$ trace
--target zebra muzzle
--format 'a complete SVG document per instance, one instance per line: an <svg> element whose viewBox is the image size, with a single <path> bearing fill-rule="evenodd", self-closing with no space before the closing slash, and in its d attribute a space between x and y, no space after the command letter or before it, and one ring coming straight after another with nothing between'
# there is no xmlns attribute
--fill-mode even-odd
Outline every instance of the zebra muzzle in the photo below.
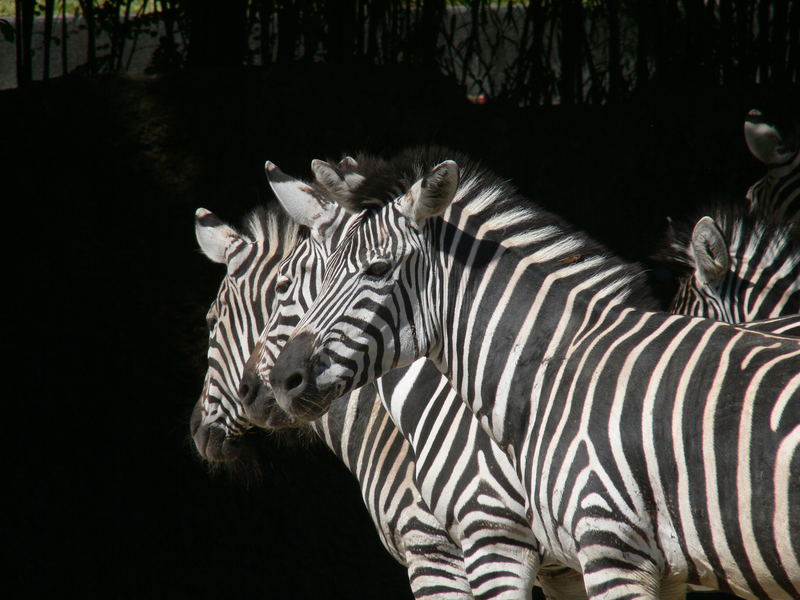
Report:
<svg viewBox="0 0 800 600"><path fill-rule="evenodd" d="M284 347L270 372L270 384L276 399L280 407L289 414L301 420L311 420L318 417L325 411L325 407L319 403L319 391L316 385L313 356L315 343L315 335L307 332L302 332L293 337Z"/></svg>

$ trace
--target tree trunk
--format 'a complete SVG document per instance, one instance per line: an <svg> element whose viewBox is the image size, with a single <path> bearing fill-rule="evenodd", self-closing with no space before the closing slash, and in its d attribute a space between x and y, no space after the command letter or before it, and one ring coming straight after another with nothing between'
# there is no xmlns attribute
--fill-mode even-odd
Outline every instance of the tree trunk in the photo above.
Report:
<svg viewBox="0 0 800 600"><path fill-rule="evenodd" d="M787 70L787 39L787 35L789 12L788 0L776 0L773 2L774 10L772 28L770 55L770 62L772 70L772 81L780 85L788 83L786 76Z"/></svg>
<svg viewBox="0 0 800 600"><path fill-rule="evenodd" d="M559 84L559 91L562 104L570 105L580 101L581 55L582 48L580 30L583 26L582 17L582 0L572 0L562 4L561 25L562 33L559 48L559 52L561 63L561 76Z"/></svg>
<svg viewBox="0 0 800 600"><path fill-rule="evenodd" d="M636 87L640 89L649 79L650 75L649 71L648 60L651 49L653 43L650 24L653 9L650 0L638 0L636 4L636 17L638 32L635 69L636 77Z"/></svg>
<svg viewBox="0 0 800 600"><path fill-rule="evenodd" d="M789 39L788 37L789 50L787 74L787 80L791 84L797 85L800 84L800 2L793 2L789 18Z"/></svg>
<svg viewBox="0 0 800 600"><path fill-rule="evenodd" d="M295 53L298 35L298 20L299 12L296 4L296 0L282 0L279 2L278 15L278 35L277 62L283 64L288 63L294 60Z"/></svg>
<svg viewBox="0 0 800 600"><path fill-rule="evenodd" d="M94 0L79 0L79 4L85 20L87 28L87 64L91 74L97 74L96 46L96 28L94 10Z"/></svg>
<svg viewBox="0 0 800 600"><path fill-rule="evenodd" d="M732 0L720 0L720 71L721 83L726 86L731 84L733 77L732 54L733 26L733 17Z"/></svg>
<svg viewBox="0 0 800 600"><path fill-rule="evenodd" d="M367 15L367 24L368 24L365 55L368 61L372 63L379 62L381 58L381 54L378 43L378 32L384 20L386 9L386 0L372 0L369 4Z"/></svg>
<svg viewBox="0 0 800 600"><path fill-rule="evenodd" d="M754 79L756 65L753 60L751 49L751 38L753 30L752 13L750 9L751 0L736 0L737 38L737 47L736 51L739 59L740 69L740 77L743 82L752 83Z"/></svg>
<svg viewBox="0 0 800 600"><path fill-rule="evenodd" d="M757 11L758 37L757 43L758 47L758 71L757 75L759 83L763 84L768 82L770 74L769 71L770 44L769 39L770 28L769 15L770 3L766 0L760 0Z"/></svg>
<svg viewBox="0 0 800 600"><path fill-rule="evenodd" d="M328 62L332 64L346 64L350 62L353 56L354 22L355 11L354 0L326 0L324 11L327 28L326 42Z"/></svg>
<svg viewBox="0 0 800 600"><path fill-rule="evenodd" d="M608 97L609 103L614 103L618 102L622 94L622 77L619 22L619 0L608 0L607 5L607 11L609 38L608 45L608 72L609 76L608 89Z"/></svg>
<svg viewBox="0 0 800 600"><path fill-rule="evenodd" d="M24 87L31 83L33 78L32 61L32 39L35 4L35 0L16 0L15 5L15 34L17 54L17 81L19 87Z"/></svg>
<svg viewBox="0 0 800 600"><path fill-rule="evenodd" d="M53 21L55 6L55 0L45 0L44 43L44 54L43 77L45 81L49 80L50 74L51 46L52 41Z"/></svg>
<svg viewBox="0 0 800 600"><path fill-rule="evenodd" d="M414 51L415 57L414 62L420 65L432 68L436 66L438 52L437 43L445 13L445 0L424 0L422 7L422 14L417 26L417 43Z"/></svg>
<svg viewBox="0 0 800 600"><path fill-rule="evenodd" d="M272 21L273 14L275 9L273 0L260 0L259 7L259 18L261 31L260 34L260 50L261 63L264 67L272 62L272 42L270 32L270 28Z"/></svg>
<svg viewBox="0 0 800 600"><path fill-rule="evenodd" d="M68 73L68 30L66 6L66 0L62 0L61 7L62 24L61 25L61 49L62 71L62 76L66 76Z"/></svg>
<svg viewBox="0 0 800 600"><path fill-rule="evenodd" d="M193 67L237 67L242 65L247 41L247 0L227 0L223 2L215 2L211 0L192 0L189 4L190 25L188 51L188 64Z"/></svg>

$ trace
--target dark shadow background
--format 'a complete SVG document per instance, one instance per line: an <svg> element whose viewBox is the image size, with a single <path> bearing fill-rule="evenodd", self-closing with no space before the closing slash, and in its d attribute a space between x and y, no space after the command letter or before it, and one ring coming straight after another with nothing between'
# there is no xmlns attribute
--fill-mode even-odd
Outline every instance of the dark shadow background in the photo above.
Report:
<svg viewBox="0 0 800 600"><path fill-rule="evenodd" d="M741 130L749 108L775 102L793 107L785 89L700 85L687 78L645 86L615 104L520 108L504 101L470 104L461 85L419 66L293 64L266 68L196 68L154 77L71 77L0 92L0 195L4 211L6 328L0 340L5 358L7 488L16 502L3 516L10 577L5 582L18 598L50 595L121 598L410 598L404 569L392 561L376 537L354 480L326 449L260 435L254 438L260 461L244 474L211 474L196 456L188 434L189 416L205 374L205 314L224 271L200 255L193 234L193 210L202 205L235 225L256 204L273 201L261 169L268 158L292 175L308 178L310 161L364 150L387 155L411 144L438 143L472 154L539 203L560 214L630 260L643 260L656 249L668 215L680 218L711 199L743 200L745 191L765 170L747 152ZM664 299L672 292L670 275L651 264L652 285Z"/></svg>

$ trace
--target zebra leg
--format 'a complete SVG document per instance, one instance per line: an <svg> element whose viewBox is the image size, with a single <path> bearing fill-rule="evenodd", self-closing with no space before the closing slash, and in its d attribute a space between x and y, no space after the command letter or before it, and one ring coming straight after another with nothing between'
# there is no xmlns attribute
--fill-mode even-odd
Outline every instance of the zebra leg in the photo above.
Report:
<svg viewBox="0 0 800 600"><path fill-rule="evenodd" d="M445 535L440 535L441 527L438 522L426 523L426 517L433 517L425 511L418 511L404 523L398 523L397 538L397 547L402 549L413 596L417 600L469 600L473 599L469 582L466 578L464 560L460 549Z"/></svg>
<svg viewBox="0 0 800 600"><path fill-rule="evenodd" d="M537 579L538 583L542 589L545 596L548 600L586 600L587 596L582 574L572 569L565 567L556 567L554 568L544 568L540 569Z"/></svg>
<svg viewBox="0 0 800 600"><path fill-rule="evenodd" d="M684 581L673 578L664 578L662 571L652 559L638 555L632 557L630 553L615 553L598 555L596 546L588 550L579 552L587 598L591 600L677 600L685 596L686 586Z"/></svg>
<svg viewBox="0 0 800 600"><path fill-rule="evenodd" d="M530 598L540 561L538 553L533 549L500 539L490 524L485 524L480 528L485 532L494 533L492 537L480 536L470 538L462 535L461 541L466 573L474 598L481 600L517 600Z"/></svg>

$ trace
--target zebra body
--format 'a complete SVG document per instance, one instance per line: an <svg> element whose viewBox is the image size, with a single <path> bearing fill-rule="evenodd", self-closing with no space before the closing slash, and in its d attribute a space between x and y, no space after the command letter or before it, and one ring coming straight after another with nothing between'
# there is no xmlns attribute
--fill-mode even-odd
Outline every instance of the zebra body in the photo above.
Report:
<svg viewBox="0 0 800 600"><path fill-rule="evenodd" d="M524 208L510 188L468 163L459 184L459 166L438 156L403 158L403 193L388 206L363 212L328 261L323 288L276 360L269 379L280 406L300 420L316 418L335 397L426 354L459 392L486 431L509 454L527 493L541 561L555 560L583 573L588 598L678 598L688 582L755 598L796 598L800 593L800 460L800 341L702 319L644 310L631 305L641 286L633 270L542 210Z"/></svg>
<svg viewBox="0 0 800 600"><path fill-rule="evenodd" d="M269 314L269 308L279 263L298 241L298 228L273 207L255 211L245 232L241 234L204 209L197 210L196 233L201 248L212 261L226 264L227 272L208 315L209 335L208 368L201 395L192 412L191 431L198 453L208 461L233 461L241 452L244 433L253 427L238 401L238 390L245 363ZM466 580L461 552L423 502L413 480L414 462L409 447L375 399L375 386L366 386L350 395L348 403L335 403L330 413L312 425L313 430L344 463L357 479L366 505L384 546L397 561L406 566L414 598L470 598L469 586ZM273 411L260 425L275 428L288 427L293 423L280 411Z"/></svg>
<svg viewBox="0 0 800 600"><path fill-rule="evenodd" d="M381 402L412 449L415 459L415 480L425 502L463 551L466 573L475 598L529 598L538 565L536 543L530 526L524 490L508 458L480 427L453 389L430 362L423 360L378 379L379 395L375 402ZM270 319L246 368L243 380L246 391L254 390L268 375L274 358L317 293L322 281L324 261L341 240L352 217L327 197L346 193L345 172L316 160L313 165L317 181L327 182L327 189L290 178L268 162L267 173L276 196L290 215L311 232L282 263L278 278L276 304L272 307ZM540 572L540 584L551 598L585 598L581 577L557 564ZM263 395L244 394L242 400L245 410L254 422L264 419L276 406L266 386L259 387ZM408 396L424 400L425 412L411 414L402 411ZM358 164L369 173L371 160L362 158ZM346 397L333 404L347 403Z"/></svg>

